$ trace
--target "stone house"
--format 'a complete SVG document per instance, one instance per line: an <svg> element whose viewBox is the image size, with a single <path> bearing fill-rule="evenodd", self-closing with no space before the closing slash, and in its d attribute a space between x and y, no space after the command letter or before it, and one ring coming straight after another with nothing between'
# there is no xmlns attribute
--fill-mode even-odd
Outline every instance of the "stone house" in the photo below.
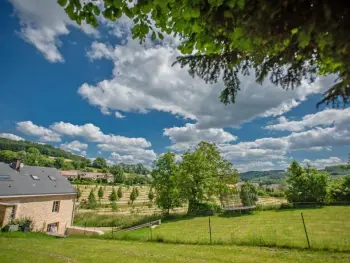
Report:
<svg viewBox="0 0 350 263"><path fill-rule="evenodd" d="M25 218L29 218L32 222L34 231L40 231L61 234L65 234L67 227L72 225L74 214L76 195L76 191L65 177L61 175L57 169L44 167L30 166L23 166L18 159L10 165L5 163L0 163L0 227L7 225L13 220Z"/></svg>

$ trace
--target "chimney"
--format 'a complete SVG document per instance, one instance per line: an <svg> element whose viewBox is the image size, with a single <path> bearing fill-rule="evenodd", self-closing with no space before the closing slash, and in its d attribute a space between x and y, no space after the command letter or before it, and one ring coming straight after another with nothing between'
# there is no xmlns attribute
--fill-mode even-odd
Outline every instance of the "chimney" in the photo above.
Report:
<svg viewBox="0 0 350 263"><path fill-rule="evenodd" d="M21 159L17 159L13 161L11 165L14 170L19 171L21 167Z"/></svg>

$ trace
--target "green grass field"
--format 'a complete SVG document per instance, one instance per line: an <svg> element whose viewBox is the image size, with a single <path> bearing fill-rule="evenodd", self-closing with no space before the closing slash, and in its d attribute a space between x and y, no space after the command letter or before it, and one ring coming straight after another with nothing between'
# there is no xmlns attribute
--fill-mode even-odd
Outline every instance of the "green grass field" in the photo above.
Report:
<svg viewBox="0 0 350 263"><path fill-rule="evenodd" d="M0 234L0 257L2 263L33 262L37 263L44 262L56 263L63 262L69 262L73 263L80 262L86 263L93 262L126 262L131 263L138 262L142 263L153 262L161 263L194 262L224 262L247 263L265 262L266 263L299 263L303 262L314 263L346 263L350 262L350 253L333 252L325 251L312 251L288 249L283 249L235 246L181 245L128 241L105 240L90 238L77 238L71 237L63 239L57 239L53 237L36 234L10 233L11 237L7 234Z"/></svg>
<svg viewBox="0 0 350 263"><path fill-rule="evenodd" d="M312 248L350 251L350 207L341 206L331 207L289 210L265 211L257 211L250 215L225 217L215 216L211 217L212 239L212 243L223 244L255 245L264 246L272 246L302 248L307 247L307 242L301 218L301 212L303 213ZM195 218L181 219L165 222L159 227L152 230L148 229L142 229L135 231L125 233L117 232L113 236L117 238L139 240L147 240L151 239L171 243L202 244L208 244L210 241L208 217L197 217Z"/></svg>

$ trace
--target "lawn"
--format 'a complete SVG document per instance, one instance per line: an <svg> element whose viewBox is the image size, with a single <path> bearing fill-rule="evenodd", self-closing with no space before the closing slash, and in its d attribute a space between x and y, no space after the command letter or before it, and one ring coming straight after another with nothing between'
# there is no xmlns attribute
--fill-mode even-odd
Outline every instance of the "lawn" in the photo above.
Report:
<svg viewBox="0 0 350 263"><path fill-rule="evenodd" d="M31 262L48 262L52 263L65 262L129 262L127 263L140 262L145 263L150 262L165 263L190 262L224 262L247 263L259 262L272 263L296 263L300 262L317 263L343 263L350 262L350 253L322 251L312 251L288 249L280 249L234 246L181 245L152 243L145 242L104 240L90 238L75 238L71 237L63 239L58 239L51 237L32 234L24 236L22 233L11 233L12 237L5 237L9 234L0 234L0 257L2 263Z"/></svg>
<svg viewBox="0 0 350 263"><path fill-rule="evenodd" d="M303 213L310 241L311 247L317 249L328 249L350 251L350 207L342 206L304 209L269 211L257 211L250 215L234 216L215 216L211 217L212 243L223 244L255 245L303 248L307 248L307 242L301 217L301 212ZM114 233L114 237L125 239L144 240L152 239L164 242L175 243L198 244L209 244L210 240L209 227L209 217L197 217L195 218L179 219L171 221L165 222L159 227L152 230L148 229L143 229L125 233Z"/></svg>

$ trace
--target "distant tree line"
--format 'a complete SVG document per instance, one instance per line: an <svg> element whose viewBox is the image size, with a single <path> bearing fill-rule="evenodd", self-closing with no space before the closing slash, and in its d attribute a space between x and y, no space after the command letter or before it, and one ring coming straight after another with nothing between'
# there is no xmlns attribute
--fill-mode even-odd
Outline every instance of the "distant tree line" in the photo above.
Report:
<svg viewBox="0 0 350 263"><path fill-rule="evenodd" d="M76 160L80 161L84 161L88 159L85 158L71 153L47 144L41 144L33 142L25 141L16 141L8 139L2 138L0 138L0 150L9 150L14 152L18 152L23 151L27 152L29 148L34 148L38 149L40 154L48 156L57 157L62 157L66 159Z"/></svg>

